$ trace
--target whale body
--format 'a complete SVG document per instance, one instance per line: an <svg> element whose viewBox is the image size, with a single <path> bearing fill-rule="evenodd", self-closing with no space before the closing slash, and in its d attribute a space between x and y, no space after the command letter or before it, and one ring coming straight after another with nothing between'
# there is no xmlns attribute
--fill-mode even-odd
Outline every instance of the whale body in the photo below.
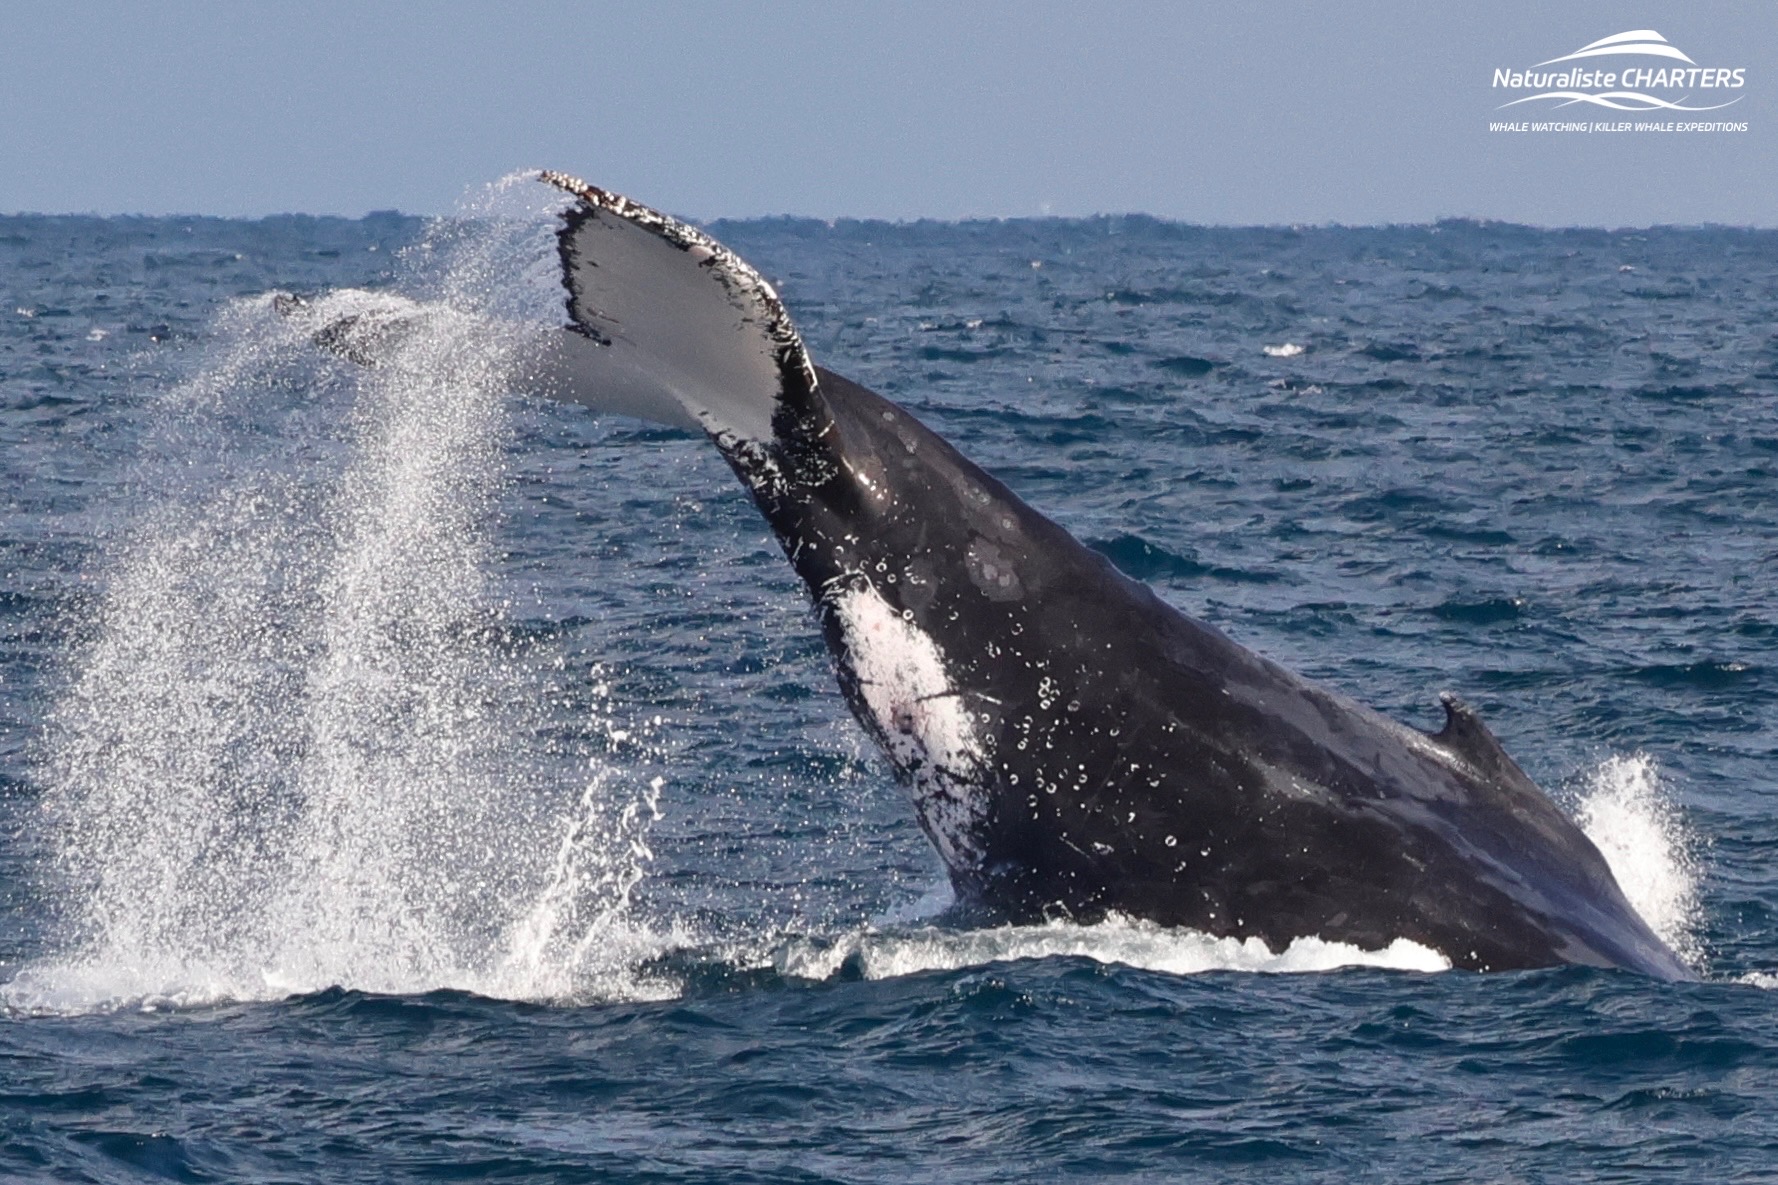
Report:
<svg viewBox="0 0 1778 1185"><path fill-rule="evenodd" d="M1266 659L1173 607L1031 507L897 405L812 361L774 289L744 261L696 227L561 173L541 177L571 196L557 232L567 328L530 334L513 381L539 393L704 431L751 494L809 592L847 704L909 791L919 825L940 856L962 904L1008 922L1124 916L1264 943L1275 952L1306 936L1377 950L1402 937L1435 949L1458 968L1503 970L1569 964L1627 969L1670 980L1693 975L1630 905L1599 850L1517 765L1471 709L1447 694L1444 729L1432 735L1399 723ZM399 308L324 325L316 339L346 355L369 354L416 311Z"/></svg>

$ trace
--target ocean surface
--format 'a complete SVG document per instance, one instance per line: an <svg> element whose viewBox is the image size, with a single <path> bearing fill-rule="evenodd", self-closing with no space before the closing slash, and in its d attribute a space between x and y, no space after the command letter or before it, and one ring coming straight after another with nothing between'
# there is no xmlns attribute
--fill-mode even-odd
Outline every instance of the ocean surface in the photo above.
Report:
<svg viewBox="0 0 1778 1185"><path fill-rule="evenodd" d="M741 488L702 439L503 390L498 340L436 332L419 368L365 370L317 350L274 311L270 293L389 288L480 316L548 320L557 294L541 199L505 189L444 220L0 217L0 1181L63 1181L1774 1181L1778 1169L1778 233L1716 228L1552 231L1470 221L1383 228L1206 229L1139 218L904 224L762 220L710 226L777 283L819 361L894 398L1122 568L1251 647L1413 725L1437 727L1439 691L1458 691L1606 852L1635 903L1703 975L1678 986L1605 971L1462 974L1411 943L1373 952L1303 940L1283 952L1125 921L1006 929L953 922L943 877L902 793L843 707L801 589Z"/></svg>

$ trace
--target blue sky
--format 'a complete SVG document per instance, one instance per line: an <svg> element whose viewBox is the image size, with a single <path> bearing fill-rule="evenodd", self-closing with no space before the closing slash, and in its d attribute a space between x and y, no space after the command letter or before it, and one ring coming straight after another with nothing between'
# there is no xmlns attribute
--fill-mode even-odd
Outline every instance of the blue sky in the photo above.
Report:
<svg viewBox="0 0 1778 1185"><path fill-rule="evenodd" d="M7 5L0 30L0 211L262 214L448 211L466 191L520 167L556 167L694 218L772 214L905 218L1142 212L1207 223L1386 222L1469 215L1553 225L1778 224L1778 6L1761 3L1266 3L763 3L693 4L216 2L64 3ZM1745 133L1535 135L1488 132L1503 96L1489 87L1495 67L1525 68L1616 32L1652 27L1701 66L1745 67L1741 102L1709 117L1747 122ZM1543 118L1637 118L1592 110Z"/></svg>

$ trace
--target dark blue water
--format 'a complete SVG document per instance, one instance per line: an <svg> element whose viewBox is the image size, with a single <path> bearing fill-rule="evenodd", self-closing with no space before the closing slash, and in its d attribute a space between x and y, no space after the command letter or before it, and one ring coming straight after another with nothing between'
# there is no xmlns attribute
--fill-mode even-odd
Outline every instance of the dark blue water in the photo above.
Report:
<svg viewBox="0 0 1778 1185"><path fill-rule="evenodd" d="M1429 951L1266 950L1128 924L969 931L943 924L941 876L898 790L844 711L790 569L713 449L687 435L519 398L487 381L486 348L439 340L420 373L371 375L314 351L271 312L266 292L371 285L513 317L548 299L547 241L531 232L403 218L233 220L0 218L0 1178L61 1181L668 1180L1778 1180L1778 683L1778 234L1729 230L1549 231L1471 222L1400 228L1200 229L1138 219L901 225L759 221L712 228L777 281L819 361L901 401L1028 499L1178 604L1259 650L1415 725L1437 725L1436 692L1458 690L1607 851L1635 900L1705 973L1690 986L1574 969L1503 975L1427 972Z"/></svg>

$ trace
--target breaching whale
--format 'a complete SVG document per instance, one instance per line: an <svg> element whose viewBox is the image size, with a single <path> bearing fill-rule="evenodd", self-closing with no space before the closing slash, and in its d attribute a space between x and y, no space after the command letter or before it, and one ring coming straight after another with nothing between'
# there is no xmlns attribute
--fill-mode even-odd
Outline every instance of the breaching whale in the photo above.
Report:
<svg viewBox="0 0 1778 1185"><path fill-rule="evenodd" d="M1680 980L1693 974L1631 907L1598 849L1518 766L1470 708L1446 694L1443 730L1425 734L1293 673L1174 608L1031 507L897 405L813 362L775 290L748 264L698 228L563 174L540 176L572 197L556 233L568 322L563 330L526 329L512 381L526 390L705 432L747 488L810 594L847 704L911 793L918 823L941 857L961 902L1003 920L1096 919L1115 914L1283 947L1309 936L1375 950L1403 937L1440 951L1456 967L1486 970L1582 963ZM396 300L319 323L315 339L346 356L370 362L419 310Z"/></svg>

